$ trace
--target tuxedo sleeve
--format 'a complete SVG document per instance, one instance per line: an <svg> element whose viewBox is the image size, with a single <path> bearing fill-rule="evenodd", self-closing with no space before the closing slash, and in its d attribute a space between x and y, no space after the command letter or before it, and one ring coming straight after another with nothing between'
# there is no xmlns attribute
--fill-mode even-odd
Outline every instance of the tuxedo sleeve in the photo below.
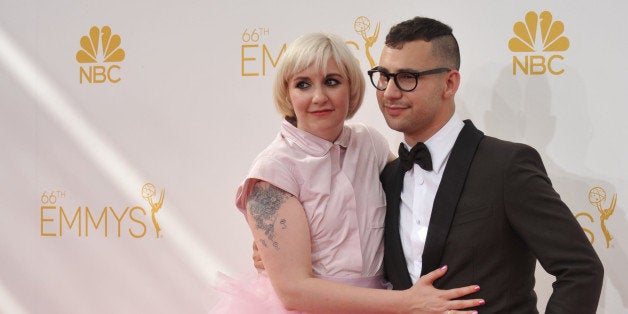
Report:
<svg viewBox="0 0 628 314"><path fill-rule="evenodd" d="M599 258L572 213L554 189L547 175L540 156L537 151L527 145L517 145L506 173L504 196L506 204L506 215L511 226L536 256L543 268L556 279L553 285L553 291L546 308L546 313L596 313L603 280L603 267Z"/></svg>

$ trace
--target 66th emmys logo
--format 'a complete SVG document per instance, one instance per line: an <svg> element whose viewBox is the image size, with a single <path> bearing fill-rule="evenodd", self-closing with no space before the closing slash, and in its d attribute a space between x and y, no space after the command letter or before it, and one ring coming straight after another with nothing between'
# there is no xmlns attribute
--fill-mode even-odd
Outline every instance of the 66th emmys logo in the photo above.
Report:
<svg viewBox="0 0 628 314"><path fill-rule="evenodd" d="M548 72L554 75L559 75L564 73L564 69L560 68L557 60L563 60L564 56L555 53L565 51L570 47L569 39L563 35L565 28L564 23L558 20L554 20L552 14L548 11L544 11L539 14L530 10L525 16L525 20L516 22L513 27L514 35L509 41L508 46L511 51L517 53L526 53L521 61L517 56L513 56L513 75L517 75L517 67L526 75L539 75Z"/></svg>
<svg viewBox="0 0 628 314"><path fill-rule="evenodd" d="M269 28L263 27L244 28L241 34L240 56L240 75L244 77L251 77L266 76L270 70L276 67L287 48L287 42L279 42L271 40L271 32ZM380 28L380 23L372 24L368 17L360 16L354 20L353 26L353 31L362 37L364 53L372 69L376 64L371 52L371 49L378 39ZM352 47L359 52L363 47L356 42L350 40L345 43Z"/></svg>
<svg viewBox="0 0 628 314"><path fill-rule="evenodd" d="M262 76L265 76L269 67L275 68L277 65L281 56L286 49L286 45L285 43L278 45L268 44L264 41L270 34L270 29L263 27L250 28L252 29L246 28L242 33L241 38L242 42L241 49L241 76L260 76L260 71Z"/></svg>
<svg viewBox="0 0 628 314"><path fill-rule="evenodd" d="M122 68L116 63L125 60L125 51L120 47L121 41L121 37L117 34L112 34L110 26L105 26L100 29L94 25L90 30L88 36L82 36L80 40L81 49L76 52L76 60L83 65L80 66L79 75L80 85L84 82L91 83L106 83L104 82L118 83L121 79L117 73Z"/></svg>
<svg viewBox="0 0 628 314"><path fill-rule="evenodd" d="M40 197L40 237L53 237L76 236L81 237L100 236L109 237L111 233L119 238L127 234L135 238L142 238L150 233L150 227L152 223L156 238L160 238L161 228L157 219L157 214L163 205L165 190L161 190L157 199L157 190L152 183L145 183L141 190L142 197L150 207L150 211L145 210L141 205L117 207L112 206L92 207L84 205L74 206L66 204L66 192L61 190L44 191ZM150 214L150 223L147 222Z"/></svg>

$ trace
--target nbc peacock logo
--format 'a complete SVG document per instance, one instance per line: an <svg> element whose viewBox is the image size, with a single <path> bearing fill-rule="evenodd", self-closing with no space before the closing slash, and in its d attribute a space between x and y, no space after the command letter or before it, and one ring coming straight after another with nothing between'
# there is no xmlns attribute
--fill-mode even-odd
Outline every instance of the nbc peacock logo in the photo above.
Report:
<svg viewBox="0 0 628 314"><path fill-rule="evenodd" d="M88 35L81 36L80 43L80 48L76 54L76 60L81 64L79 72L79 80L80 84L87 83L118 83L121 79L117 72L121 70L120 65L116 64L125 60L125 51L120 47L121 43L121 37L117 34L112 33L110 26L104 26L101 28L94 26L90 28Z"/></svg>
<svg viewBox="0 0 628 314"><path fill-rule="evenodd" d="M558 60L564 60L564 58L560 53L568 50L570 46L570 41L564 34L565 30L565 26L563 22L559 20L555 20L551 12L547 11L543 11L539 14L533 11L526 12L526 14L523 21L516 22L513 27L514 36L509 40L508 45L510 51L517 53L525 53L522 60L513 55L513 76L518 73L519 68L524 75L540 75L548 72L554 75L558 75L563 74L565 70L558 66Z"/></svg>

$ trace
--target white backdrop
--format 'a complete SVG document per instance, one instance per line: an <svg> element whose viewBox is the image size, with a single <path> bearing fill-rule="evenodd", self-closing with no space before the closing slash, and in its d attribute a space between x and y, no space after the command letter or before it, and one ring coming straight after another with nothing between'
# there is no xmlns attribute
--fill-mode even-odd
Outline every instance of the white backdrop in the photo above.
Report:
<svg viewBox="0 0 628 314"><path fill-rule="evenodd" d="M628 193L628 175L624 95L628 42L621 31L626 29L626 1L417 1L243 1L60 1L0 0L0 204L0 313L205 313L215 301L209 287L217 271L235 275L252 270L250 231L234 204L234 194L255 155L273 139L281 121L272 104L271 89L274 66L284 46L303 33L317 31L333 32L345 38L365 71L371 67L364 41L375 41L368 51L377 63L387 30L397 22L422 14L451 24L462 48L462 85L457 97L457 110L487 134L532 145L540 151L555 186L579 220L605 264L606 276L598 313L619 313L628 310L628 227L624 198ZM531 12L564 27L557 35L569 41L557 51L544 51L540 34L529 51L513 51L508 46L518 24ZM388 129L378 111L373 89L368 86L364 105L354 119L377 127L396 148L401 137ZM551 291L551 278L539 270L537 290L542 311ZM89 63L89 46L99 44ZM112 57L106 60L103 45L108 46Z"/></svg>

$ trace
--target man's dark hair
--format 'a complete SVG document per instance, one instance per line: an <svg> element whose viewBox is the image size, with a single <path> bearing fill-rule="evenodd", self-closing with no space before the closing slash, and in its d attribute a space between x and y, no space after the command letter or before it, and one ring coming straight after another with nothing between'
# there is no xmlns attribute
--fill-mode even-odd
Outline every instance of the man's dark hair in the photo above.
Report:
<svg viewBox="0 0 628 314"><path fill-rule="evenodd" d="M386 37L385 45L395 49L401 49L405 43L417 40L422 40L428 42L432 42L433 54L445 63L441 66L447 66L457 70L460 68L460 53L457 41L452 32L451 27L439 21L430 18L422 17L414 17L416 18L404 21L392 27Z"/></svg>

